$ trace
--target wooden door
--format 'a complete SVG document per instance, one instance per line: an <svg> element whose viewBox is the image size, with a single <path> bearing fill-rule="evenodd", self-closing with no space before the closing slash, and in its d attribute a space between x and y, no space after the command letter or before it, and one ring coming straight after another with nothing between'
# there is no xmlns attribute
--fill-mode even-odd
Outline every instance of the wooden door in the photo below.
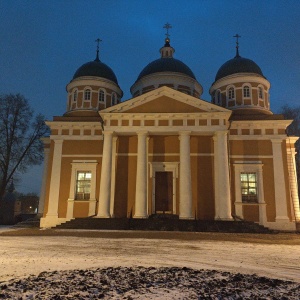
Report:
<svg viewBox="0 0 300 300"><path fill-rule="evenodd" d="M155 172L155 211L161 213L172 213L173 211L173 172Z"/></svg>

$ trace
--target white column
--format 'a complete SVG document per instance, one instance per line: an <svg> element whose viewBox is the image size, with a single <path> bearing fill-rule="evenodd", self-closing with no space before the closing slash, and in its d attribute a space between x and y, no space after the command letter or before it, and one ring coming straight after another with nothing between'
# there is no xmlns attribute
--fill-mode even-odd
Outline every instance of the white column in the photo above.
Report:
<svg viewBox="0 0 300 300"><path fill-rule="evenodd" d="M136 184L135 207L135 211L134 218L148 218L147 207L147 138L148 132L144 131L145 132L138 132L138 144L137 163Z"/></svg>
<svg viewBox="0 0 300 300"><path fill-rule="evenodd" d="M41 188L39 202L38 211L38 215L40 215L42 216L44 212L44 207L46 188L47 174L48 170L49 154L50 150L49 148L45 148L45 146L49 146L45 144L44 147L44 161L43 176Z"/></svg>
<svg viewBox="0 0 300 300"><path fill-rule="evenodd" d="M194 218L192 210L192 196L191 173L190 150L190 133L192 132L187 131L179 132L180 148L180 184L179 189L180 187L179 204L179 219L192 219Z"/></svg>
<svg viewBox="0 0 300 300"><path fill-rule="evenodd" d="M228 158L227 135L227 131L217 131L213 137L214 143L214 165L215 187L215 219L228 220L232 220L231 211L231 201L230 190L229 171Z"/></svg>
<svg viewBox="0 0 300 300"><path fill-rule="evenodd" d="M103 131L103 136L104 141L103 150L102 162L101 175L100 188L99 197L98 210L97 217L102 218L110 218L110 211L111 181L112 159L112 145L113 131Z"/></svg>
<svg viewBox="0 0 300 300"><path fill-rule="evenodd" d="M266 204L264 198L264 193L263 176L263 172L262 165L260 165L258 169L257 175L258 193L259 211L259 224L261 225L265 225L267 221L266 208Z"/></svg>
<svg viewBox="0 0 300 300"><path fill-rule="evenodd" d="M62 148L63 144L63 140L54 140L54 147L52 165L50 184L49 196L48 209L46 216L47 219L57 219L58 217L58 208L59 198L60 184L61 170Z"/></svg>
<svg viewBox="0 0 300 300"><path fill-rule="evenodd" d="M111 192L110 209L110 213L111 217L114 217L114 208L115 192L116 174L116 163L117 165L116 159L117 141L118 137L116 136L113 137L112 156L112 165L111 188Z"/></svg>
<svg viewBox="0 0 300 300"><path fill-rule="evenodd" d="M289 221L287 210L287 206L286 191L284 171L283 162L282 143L282 139L272 139L273 158L274 178L275 194L276 216L275 220L280 222L282 221L286 222Z"/></svg>
<svg viewBox="0 0 300 300"><path fill-rule="evenodd" d="M289 173L290 189L291 191L292 203L291 203L294 209L294 217L297 222L299 222L300 221L300 217L299 198L298 192L297 175L295 157L295 149L293 148L288 151L287 152L287 158Z"/></svg>
<svg viewBox="0 0 300 300"><path fill-rule="evenodd" d="M235 182L235 215L243 219L244 218L243 211L242 199L241 194L241 188L240 179L241 169L242 165L237 163L234 164ZM215 163L215 169L217 166L216 161Z"/></svg>

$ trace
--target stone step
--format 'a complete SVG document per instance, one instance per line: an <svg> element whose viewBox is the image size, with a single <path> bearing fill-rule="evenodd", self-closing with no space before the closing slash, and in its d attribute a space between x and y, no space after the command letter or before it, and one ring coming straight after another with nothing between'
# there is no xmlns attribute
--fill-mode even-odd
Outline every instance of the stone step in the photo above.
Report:
<svg viewBox="0 0 300 300"><path fill-rule="evenodd" d="M126 230L172 231L217 232L247 233L271 233L272 231L258 224L244 221L236 221L192 220L181 220L178 218L165 218L159 217L157 218L140 219L114 218L109 219L95 218L77 218L62 224L56 227L58 229L81 229Z"/></svg>

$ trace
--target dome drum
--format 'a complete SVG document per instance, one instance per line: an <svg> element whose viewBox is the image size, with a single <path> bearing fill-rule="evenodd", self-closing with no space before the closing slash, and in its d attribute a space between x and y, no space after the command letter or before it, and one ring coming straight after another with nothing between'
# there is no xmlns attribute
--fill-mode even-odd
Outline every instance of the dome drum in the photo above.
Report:
<svg viewBox="0 0 300 300"><path fill-rule="evenodd" d="M67 86L68 95L67 108L68 111L74 111L89 110L100 110L105 108L116 104L120 102L122 97L123 93L118 86L114 83L108 80L94 79L96 78L90 77L84 77L78 78L70 82Z"/></svg>
<svg viewBox="0 0 300 300"><path fill-rule="evenodd" d="M179 91L193 96L199 98L201 95L203 90L201 85L194 79L190 77L183 74L172 72L165 72L161 73L154 73L147 76L143 77L139 80L132 86L130 90L133 96L140 95L162 86L168 86L174 89Z"/></svg>
<svg viewBox="0 0 300 300"><path fill-rule="evenodd" d="M212 97L212 103L213 103L232 110L248 109L254 109L263 113L271 114L270 110L269 97L269 93L270 83L266 79L262 77L258 77L252 74L249 75L245 74L235 74L219 80L213 84L210 90L210 93Z"/></svg>

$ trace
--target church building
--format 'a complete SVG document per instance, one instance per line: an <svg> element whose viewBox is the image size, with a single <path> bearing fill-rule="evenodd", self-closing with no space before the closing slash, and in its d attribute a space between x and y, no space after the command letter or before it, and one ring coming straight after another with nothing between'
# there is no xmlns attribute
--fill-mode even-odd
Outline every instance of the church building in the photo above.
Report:
<svg viewBox="0 0 300 300"><path fill-rule="evenodd" d="M186 220L241 220L252 221L271 229L295 231L300 218L295 159L295 143L298 138L286 136L286 128L293 120L285 120L282 115L273 114L270 109L269 94L270 84L260 68L254 61L240 56L237 39L236 55L220 67L210 88L211 102L201 99L202 87L189 67L174 57L175 49L171 45L168 33L160 53L160 58L151 62L142 70L130 90L133 98L121 102L123 94L113 70L99 59L99 46L95 60L81 65L67 85L67 108L63 116L56 116L46 124L51 128L51 136L44 139L45 160L39 210L42 215L40 227L53 227L75 218L139 218L144 219L156 214L170 214Z"/></svg>

